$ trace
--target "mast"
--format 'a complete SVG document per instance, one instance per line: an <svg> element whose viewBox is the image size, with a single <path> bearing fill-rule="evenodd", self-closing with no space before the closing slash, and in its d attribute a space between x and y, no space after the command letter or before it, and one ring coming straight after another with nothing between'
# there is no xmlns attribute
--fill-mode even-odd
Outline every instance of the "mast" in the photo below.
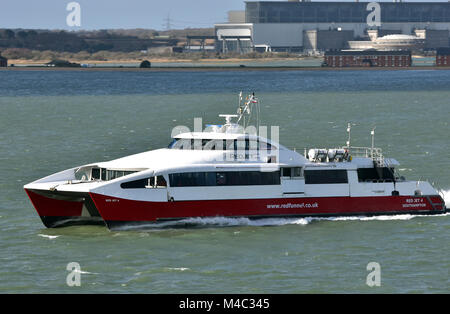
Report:
<svg viewBox="0 0 450 314"><path fill-rule="evenodd" d="M347 148L350 148L351 138L351 123L348 123L347 130L348 135L348 139L346 145L347 143Z"/></svg>
<svg viewBox="0 0 450 314"><path fill-rule="evenodd" d="M371 132L372 141L371 146L371 157L374 158L374 143L375 131L376 127L374 127Z"/></svg>
<svg viewBox="0 0 450 314"><path fill-rule="evenodd" d="M242 105L241 103L242 97L242 92L240 93L240 97L239 106L237 112L239 116L237 123L239 123L242 119L243 121L243 125L244 129L248 126L251 120L253 111L254 110L256 111L256 115L255 119L257 129L259 128L260 120L260 110L259 101L257 97L256 98L255 93L250 94L252 95L247 96L245 101ZM246 116L248 116L247 120Z"/></svg>

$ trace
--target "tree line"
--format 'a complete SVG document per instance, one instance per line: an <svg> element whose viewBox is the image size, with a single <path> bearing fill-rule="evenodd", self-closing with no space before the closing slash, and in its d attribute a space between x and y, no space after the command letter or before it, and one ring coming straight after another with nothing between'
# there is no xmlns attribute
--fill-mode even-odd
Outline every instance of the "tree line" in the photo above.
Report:
<svg viewBox="0 0 450 314"><path fill-rule="evenodd" d="M11 48L23 48L33 50L77 53L83 51L91 53L102 51L128 52L144 50L152 47L171 46L175 46L184 41L188 34L196 35L203 34L209 35L213 33L212 29L195 29L164 31L160 32L153 30L140 29L124 30L120 29L116 30L106 30L84 31L70 32L62 30L48 30L0 29L0 49Z"/></svg>

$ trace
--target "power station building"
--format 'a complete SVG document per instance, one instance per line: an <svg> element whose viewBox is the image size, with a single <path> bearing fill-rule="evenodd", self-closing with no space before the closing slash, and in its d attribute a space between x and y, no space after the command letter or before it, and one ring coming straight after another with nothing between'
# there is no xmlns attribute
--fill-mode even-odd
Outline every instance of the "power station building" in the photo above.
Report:
<svg viewBox="0 0 450 314"><path fill-rule="evenodd" d="M326 2L298 1L246 1L245 14L240 15L235 12L231 23L215 24L215 31L217 38L217 49L225 53L230 51L244 53L263 47L272 51L312 52L370 46L368 49L393 49L400 50L403 44L409 45L416 41L419 45L416 49L436 49L442 47L449 47L450 27L450 2L379 2L375 3L371 2ZM409 36L385 37L393 34Z"/></svg>

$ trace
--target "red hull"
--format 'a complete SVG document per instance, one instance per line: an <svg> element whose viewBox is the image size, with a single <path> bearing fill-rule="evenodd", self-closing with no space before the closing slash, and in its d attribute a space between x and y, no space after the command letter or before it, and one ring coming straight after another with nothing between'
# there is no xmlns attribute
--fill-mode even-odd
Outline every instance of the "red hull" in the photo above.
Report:
<svg viewBox="0 0 450 314"><path fill-rule="evenodd" d="M129 200L91 193L92 198L101 216L109 226L124 224L128 222L154 222L158 220L179 219L191 217L246 217L253 218L291 216L327 216L401 214L411 213L416 214L435 214L445 212L445 203L439 195L418 197L404 196L370 197L336 197L273 199L207 200L199 201L153 202Z"/></svg>
<svg viewBox="0 0 450 314"><path fill-rule="evenodd" d="M88 195L83 195L75 194L72 196L54 194L50 191L43 191L29 190L25 189L25 190L43 223L46 227L51 228L72 225L101 224L105 224L99 216L95 217L82 217L83 206L86 201L86 196L90 199Z"/></svg>
<svg viewBox="0 0 450 314"><path fill-rule="evenodd" d="M245 217L252 218L275 217L314 216L382 215L387 214L437 214L445 212L445 203L439 195L418 197L404 196L370 197L327 197L305 198L218 200L164 202L153 202L129 200L92 193L82 194L63 195L49 191L43 191L25 190L46 227L57 227L78 224L106 224L110 227L131 223L146 223L164 220L172 220L196 217ZM83 204L89 209L91 217L82 217Z"/></svg>

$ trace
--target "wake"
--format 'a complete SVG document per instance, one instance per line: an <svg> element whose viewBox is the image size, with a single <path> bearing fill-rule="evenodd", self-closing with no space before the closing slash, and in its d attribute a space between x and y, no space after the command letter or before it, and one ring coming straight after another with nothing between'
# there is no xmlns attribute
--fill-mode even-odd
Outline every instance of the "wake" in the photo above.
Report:
<svg viewBox="0 0 450 314"><path fill-rule="evenodd" d="M116 231L141 230L153 230L170 229L193 228L226 227L251 226L256 227L283 226L293 225L305 226L315 222L324 221L340 222L347 221L359 221L363 222L372 221L405 221L420 217L439 217L450 216L450 212L445 214L435 215L417 215L405 214L395 215L365 216L353 216L331 217L315 217L293 218L271 218L257 219L239 218L219 217L197 218L189 218L176 221L152 223L143 225L129 226L124 226L113 229Z"/></svg>

